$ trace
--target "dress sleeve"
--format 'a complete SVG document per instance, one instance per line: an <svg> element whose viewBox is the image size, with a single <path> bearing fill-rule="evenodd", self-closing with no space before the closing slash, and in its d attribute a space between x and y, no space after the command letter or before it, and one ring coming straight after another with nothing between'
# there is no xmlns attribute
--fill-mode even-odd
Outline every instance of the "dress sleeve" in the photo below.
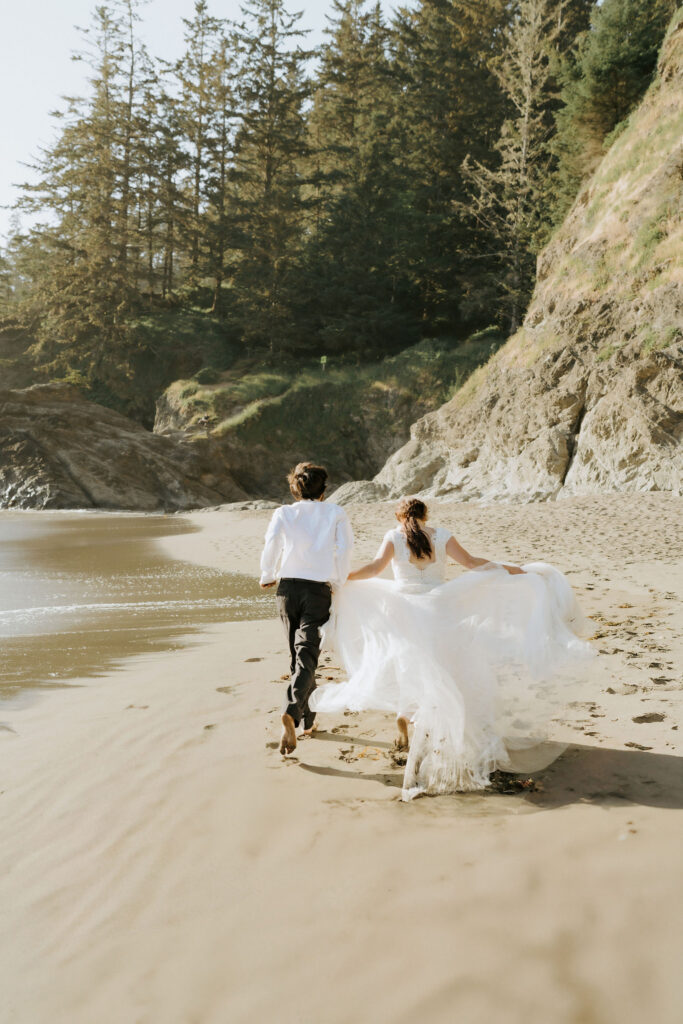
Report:
<svg viewBox="0 0 683 1024"><path fill-rule="evenodd" d="M445 558L445 549L452 532L446 528L440 527L436 527L434 539L437 550L437 554L442 553Z"/></svg>
<svg viewBox="0 0 683 1024"><path fill-rule="evenodd" d="M265 584L273 582L278 578L278 572L284 547L283 538L282 522L279 508L272 515L266 534L264 546L261 557L260 566L261 570L260 583Z"/></svg>
<svg viewBox="0 0 683 1024"><path fill-rule="evenodd" d="M375 559L377 559L384 548L387 542L391 542L394 546L394 552L396 553L395 533L395 529L391 529L385 534L375 555Z"/></svg>
<svg viewBox="0 0 683 1024"><path fill-rule="evenodd" d="M353 546L353 532L346 513L342 509L335 528L335 546L336 580L330 581L342 585L346 582L351 568L351 558Z"/></svg>

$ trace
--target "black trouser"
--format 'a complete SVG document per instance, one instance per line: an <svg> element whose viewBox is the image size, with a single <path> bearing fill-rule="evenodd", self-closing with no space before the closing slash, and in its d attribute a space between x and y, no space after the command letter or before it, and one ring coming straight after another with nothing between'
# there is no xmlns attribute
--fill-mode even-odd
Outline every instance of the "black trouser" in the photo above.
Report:
<svg viewBox="0 0 683 1024"><path fill-rule="evenodd" d="M296 728L303 718L304 728L312 727L315 715L309 708L309 699L316 686L315 676L320 650L320 628L330 619L331 591L329 584L300 579L281 579L277 589L277 601L279 613L288 637L291 659L291 677L283 710L293 718Z"/></svg>

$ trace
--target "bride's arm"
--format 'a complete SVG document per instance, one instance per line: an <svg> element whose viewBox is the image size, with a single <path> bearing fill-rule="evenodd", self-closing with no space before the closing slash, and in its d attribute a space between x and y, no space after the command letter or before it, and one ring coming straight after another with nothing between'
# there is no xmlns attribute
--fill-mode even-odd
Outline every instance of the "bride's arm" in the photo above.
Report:
<svg viewBox="0 0 683 1024"><path fill-rule="evenodd" d="M374 560L354 572L351 572L348 577L348 581L355 581L367 579L377 576L383 571L390 562L394 553L393 541L387 540L383 544Z"/></svg>
<svg viewBox="0 0 683 1024"><path fill-rule="evenodd" d="M451 558L468 569L474 569L488 564L489 560L469 554L457 541L452 535L446 545L446 552ZM502 564L509 574L524 574L524 570L517 566Z"/></svg>

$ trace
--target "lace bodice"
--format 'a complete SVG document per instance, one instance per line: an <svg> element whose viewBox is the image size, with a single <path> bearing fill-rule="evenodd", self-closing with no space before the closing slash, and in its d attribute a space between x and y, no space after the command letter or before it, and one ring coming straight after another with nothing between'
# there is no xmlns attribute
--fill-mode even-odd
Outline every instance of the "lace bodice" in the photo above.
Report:
<svg viewBox="0 0 683 1024"><path fill-rule="evenodd" d="M445 578L446 560L445 548L450 536L450 531L443 528L436 528L433 535L434 561L430 563L423 562L421 566L411 560L411 553L404 533L399 527L386 533L384 540L390 540L394 548L394 555L391 563L395 581L407 584L426 584L433 585L443 582Z"/></svg>

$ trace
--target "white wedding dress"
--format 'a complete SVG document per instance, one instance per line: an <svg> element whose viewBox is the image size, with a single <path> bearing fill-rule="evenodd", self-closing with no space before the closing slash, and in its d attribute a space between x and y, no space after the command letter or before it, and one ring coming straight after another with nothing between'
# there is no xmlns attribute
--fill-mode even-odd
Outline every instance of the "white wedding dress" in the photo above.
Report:
<svg viewBox="0 0 683 1024"><path fill-rule="evenodd" d="M590 635L593 626L582 614L567 579L545 562L525 565L526 575L512 575L493 562L445 583L447 529L437 528L433 535L434 561L420 565L412 561L404 532L391 529L384 538L393 542L393 581L381 579L351 582L335 591L331 619L325 630L325 643L333 646L349 678L343 683L321 685L309 701L317 712L376 709L412 717L414 728L403 783L403 800L420 795L486 788L493 769L515 770L515 755L520 751L543 751L535 760L527 758L523 770L535 770L552 760L562 748L543 747L549 724L573 696L572 686L580 681L594 652L579 635Z"/></svg>

